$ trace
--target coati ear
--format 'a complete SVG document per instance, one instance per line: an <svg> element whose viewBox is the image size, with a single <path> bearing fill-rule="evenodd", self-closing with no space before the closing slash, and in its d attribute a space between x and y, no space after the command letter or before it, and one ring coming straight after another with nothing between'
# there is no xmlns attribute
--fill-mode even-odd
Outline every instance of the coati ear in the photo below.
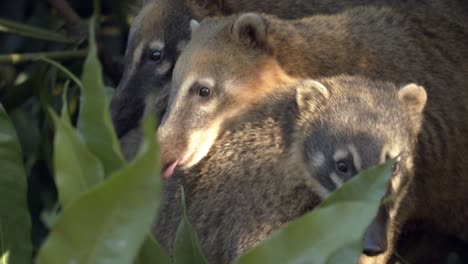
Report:
<svg viewBox="0 0 468 264"><path fill-rule="evenodd" d="M325 101L329 98L330 94L329 90L325 86L325 85L318 81L308 79L303 81L297 86L296 91L296 101L299 109L299 113L305 114L306 113L312 113L316 112Z"/></svg>
<svg viewBox="0 0 468 264"><path fill-rule="evenodd" d="M244 14L237 18L232 28L231 33L234 39L251 47L261 47L266 45L266 39L267 35L265 22L261 16L257 14L253 13Z"/></svg>
<svg viewBox="0 0 468 264"><path fill-rule="evenodd" d="M398 91L397 96L398 100L404 105L405 105L407 109L411 115L417 115L421 114L424 108L427 101L427 93L423 87L413 83L412 83L403 87Z"/></svg>
<svg viewBox="0 0 468 264"><path fill-rule="evenodd" d="M223 15L223 0L185 0L185 3L188 8L192 11L194 16L198 19L201 19L208 16Z"/></svg>
<svg viewBox="0 0 468 264"><path fill-rule="evenodd" d="M190 27L192 34L200 25L200 24L197 20L193 19L191 19L190 22Z"/></svg>

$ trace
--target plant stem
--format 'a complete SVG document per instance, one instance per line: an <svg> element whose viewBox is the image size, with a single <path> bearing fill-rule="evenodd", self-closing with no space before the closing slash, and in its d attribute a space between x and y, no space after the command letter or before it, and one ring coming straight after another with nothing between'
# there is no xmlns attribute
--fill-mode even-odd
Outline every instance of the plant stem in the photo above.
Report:
<svg viewBox="0 0 468 264"><path fill-rule="evenodd" d="M74 41L69 39L63 35L55 32L36 27L31 26L24 24L0 18L0 32L10 33L32 38L50 41L65 43L73 43Z"/></svg>
<svg viewBox="0 0 468 264"><path fill-rule="evenodd" d="M75 50L71 51L57 51L49 52L27 53L16 53L10 54L0 55L0 63L8 63L17 64L32 61L38 60L44 57L51 59L58 60L65 60L79 58L84 58L87 54L87 50Z"/></svg>

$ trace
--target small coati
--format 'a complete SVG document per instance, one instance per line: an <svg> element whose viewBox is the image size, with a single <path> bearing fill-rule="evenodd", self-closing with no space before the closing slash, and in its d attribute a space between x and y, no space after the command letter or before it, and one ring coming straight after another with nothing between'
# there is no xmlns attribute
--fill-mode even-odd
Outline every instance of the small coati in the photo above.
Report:
<svg viewBox="0 0 468 264"><path fill-rule="evenodd" d="M194 19L200 20L208 16L223 16L243 12L253 11L273 14L283 18L290 19L304 17L314 14L330 14L340 12L350 7L363 6L397 6L406 12L419 11L426 9L434 10L458 23L463 23L468 16L468 6L457 0L349 0L342 1L328 0L304 0L292 2L288 0L146 0L142 6L131 27L125 58L125 68L123 77L119 84L111 104L112 116L119 137L137 126L144 108L144 101L149 92L156 91L160 93L160 98L158 102L159 118L161 118L167 103L168 84L171 78L173 67L181 51L190 37L189 20Z"/></svg>
<svg viewBox="0 0 468 264"><path fill-rule="evenodd" d="M347 77L342 77L318 80L329 92L329 96L314 96L308 101L313 103L309 108L314 110L303 121L308 125L303 125L305 148L305 155L309 170L327 190L333 190L345 181L367 167L382 163L389 159L397 159L389 189L393 201L383 207L370 229L374 233L366 236L365 243L370 243L368 250L382 251L376 247L388 248L386 253L372 258L364 257L361 263L387 263L391 258L400 229L407 223L417 221L424 232L433 231L454 236L466 241L468 233L467 223L468 219L468 164L463 163L464 153L468 151L468 139L464 136L468 131L468 122L464 118L468 113L468 108L453 88L439 96L432 90L428 90L429 100L426 105L427 95L423 88L414 84L406 86L396 93L395 85ZM419 258L410 263L423 263Z"/></svg>
<svg viewBox="0 0 468 264"><path fill-rule="evenodd" d="M166 183L158 219L154 228L155 236L168 250L172 249L175 233L180 220L180 185L184 186L187 198L187 213L199 236L203 251L207 256L209 263L228 263L285 224L312 209L327 195L361 170L397 157L398 165L395 169L392 183L411 187L411 175L416 139L420 126L426 98L425 89L412 83L401 88L393 84L373 81L360 77L338 76L317 81L309 80L303 81L298 85L278 87L275 91L263 97L235 117L225 129L202 162L186 170L176 170Z"/></svg>

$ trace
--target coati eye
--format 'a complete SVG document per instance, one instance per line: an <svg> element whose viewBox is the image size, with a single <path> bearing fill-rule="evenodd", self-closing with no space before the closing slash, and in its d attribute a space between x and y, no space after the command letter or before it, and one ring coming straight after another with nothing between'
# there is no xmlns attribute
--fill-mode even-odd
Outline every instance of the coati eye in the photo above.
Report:
<svg viewBox="0 0 468 264"><path fill-rule="evenodd" d="M149 59L157 63L160 63L162 60L162 51L158 50L151 50L149 54Z"/></svg>
<svg viewBox="0 0 468 264"><path fill-rule="evenodd" d="M350 167L347 161L343 160L341 160L336 162L336 170L339 172L344 174L349 172L350 168Z"/></svg>
<svg viewBox="0 0 468 264"><path fill-rule="evenodd" d="M203 86L199 86L198 89L198 95L201 97L206 97L210 96L211 92L211 90L207 87Z"/></svg>

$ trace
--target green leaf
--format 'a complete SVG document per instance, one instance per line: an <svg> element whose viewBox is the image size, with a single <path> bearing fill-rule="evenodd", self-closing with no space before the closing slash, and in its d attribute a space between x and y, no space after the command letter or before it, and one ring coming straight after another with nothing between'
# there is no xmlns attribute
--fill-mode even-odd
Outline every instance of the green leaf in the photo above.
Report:
<svg viewBox="0 0 468 264"><path fill-rule="evenodd" d="M157 211L161 189L161 180L158 174L160 169L157 157L158 149L154 135L155 131L155 122L147 118L144 123L144 143L137 158L131 163L115 173L103 183L95 187L65 208L39 253L38 263L110 263L114 264L125 263L130 263L134 260L150 229Z"/></svg>
<svg viewBox="0 0 468 264"><path fill-rule="evenodd" d="M387 189L389 180L392 173L392 167L395 160L391 160L386 163L379 166L372 167L363 171L358 175L349 180L349 181L336 191L329 197L321 203L320 207L324 207L333 204L343 201L359 201L368 202L373 204L377 201L380 201Z"/></svg>
<svg viewBox="0 0 468 264"><path fill-rule="evenodd" d="M117 137L115 133L111 119L107 101L106 94L102 77L102 69L97 56L97 50L95 40L93 22L90 22L89 53L84 65L82 80L83 88L82 93L80 113L78 123L78 127L82 134L86 143L90 149L102 162L105 170L105 175L109 175L121 167L124 163Z"/></svg>
<svg viewBox="0 0 468 264"><path fill-rule="evenodd" d="M134 262L134 264L146 264L150 263L165 264L171 264L170 258L167 253L161 245L155 240L150 233L140 249L137 259Z"/></svg>
<svg viewBox="0 0 468 264"><path fill-rule="evenodd" d="M31 223L27 203L27 190L26 177L22 157L22 153L16 132L3 106L0 103L0 191L1 195L0 204L0 262L5 264L30 263L32 258L31 231Z"/></svg>
<svg viewBox="0 0 468 264"><path fill-rule="evenodd" d="M103 167L99 160L89 151L83 141L71 125L66 110L62 115L61 121L51 109L50 114L54 122L56 129L54 144L54 159L55 181L59 194L59 198L60 204L64 207L68 206L71 202L78 198L83 193L104 180L104 172Z"/></svg>
<svg viewBox="0 0 468 264"><path fill-rule="evenodd" d="M185 197L183 188L181 186L182 198L182 213L182 217L176 234L176 238L174 248L174 264L184 264L188 263L195 264L206 264L207 261L202 252L196 232L189 222L186 212Z"/></svg>
<svg viewBox="0 0 468 264"><path fill-rule="evenodd" d="M391 175L393 161L371 168L361 173L346 183L329 197L317 208L300 218L290 223L275 233L267 239L238 259L235 263L239 264L262 263L312 263L316 264L329 263L356 263L362 251L362 243L364 232L376 214L382 198L387 190L387 185Z"/></svg>

